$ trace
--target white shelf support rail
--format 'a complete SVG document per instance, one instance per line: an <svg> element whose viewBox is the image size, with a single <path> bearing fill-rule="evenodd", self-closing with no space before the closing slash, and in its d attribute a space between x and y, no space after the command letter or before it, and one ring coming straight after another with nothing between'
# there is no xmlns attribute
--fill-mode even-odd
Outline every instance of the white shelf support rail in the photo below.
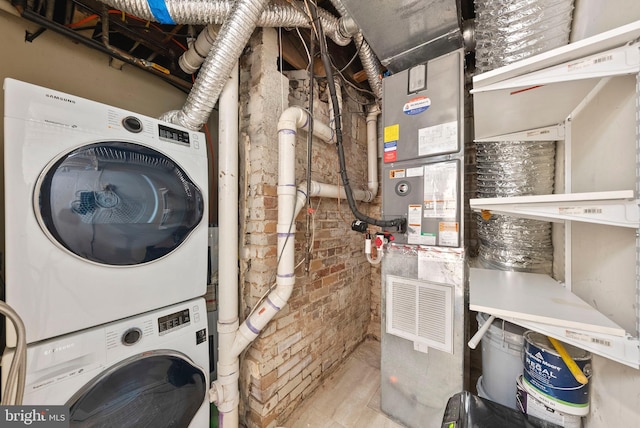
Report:
<svg viewBox="0 0 640 428"><path fill-rule="evenodd" d="M485 142L508 141L529 141L533 142L538 141L557 141L565 139L565 127L564 122L556 125L547 126L529 130L495 136L488 138L475 139L474 142Z"/></svg>
<svg viewBox="0 0 640 428"><path fill-rule="evenodd" d="M628 335L624 337L615 337L577 329L573 328L568 328L538 323L530 322L520 319L504 317L505 320L523 327L529 329L535 330L548 336L553 337L563 342L572 344L578 347L636 369L640 369L640 341Z"/></svg>
<svg viewBox="0 0 640 428"><path fill-rule="evenodd" d="M640 42L635 41L625 45L591 55L577 60L571 61L510 79L472 90L471 93L512 89L519 88L532 88L553 83L557 83L596 78L633 74L640 70Z"/></svg>
<svg viewBox="0 0 640 428"><path fill-rule="evenodd" d="M576 221L633 228L640 228L640 212L638 208L638 201L633 190L620 191L524 196L502 198L488 198L470 199L470 207L478 212L484 210L497 213L515 215L519 217L555 222Z"/></svg>
<svg viewBox="0 0 640 428"><path fill-rule="evenodd" d="M640 71L636 76L636 194L640 195ZM638 231L636 231L636 294L635 292L636 300L635 304L636 310L636 338L640 338L640 237Z"/></svg>
<svg viewBox="0 0 640 428"><path fill-rule="evenodd" d="M571 160L573 155L572 132L572 121L565 120L564 160L563 158L564 172L564 193L571 193L572 185L572 177ZM566 286L569 291L572 291L572 283L573 279L572 268L572 221L568 221L564 223L564 279Z"/></svg>

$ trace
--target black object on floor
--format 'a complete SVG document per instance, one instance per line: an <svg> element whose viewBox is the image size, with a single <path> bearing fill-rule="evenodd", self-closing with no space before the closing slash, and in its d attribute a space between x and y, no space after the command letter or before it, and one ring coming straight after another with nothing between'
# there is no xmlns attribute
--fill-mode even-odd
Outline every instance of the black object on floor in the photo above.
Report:
<svg viewBox="0 0 640 428"><path fill-rule="evenodd" d="M560 426L534 417L528 416L518 411L487 399L481 398L466 391L462 391L449 398L444 414L442 422L442 428L555 428L561 428Z"/></svg>

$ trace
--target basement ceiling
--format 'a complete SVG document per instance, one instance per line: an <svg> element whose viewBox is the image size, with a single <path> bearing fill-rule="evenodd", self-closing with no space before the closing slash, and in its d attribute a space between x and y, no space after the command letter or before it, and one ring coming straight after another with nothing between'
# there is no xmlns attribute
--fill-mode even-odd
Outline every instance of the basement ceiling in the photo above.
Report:
<svg viewBox="0 0 640 428"><path fill-rule="evenodd" d="M178 65L178 59L187 48L190 39L198 35L205 27L194 25L167 25L145 20L109 7L97 0L11 0L13 4L23 17L40 25L40 29L25 36L26 41L36 43L39 35L46 31L55 31L109 55L112 59L112 65L118 67L125 63L132 64L158 76L184 91L189 92L195 77L182 71ZM393 73L427 59L428 51L436 52L435 45L450 51L461 46L460 26L463 18L473 13L473 0L404 0L400 2L377 0L372 3L354 0L343 0L344 5L361 28L375 53ZM283 28L279 33L282 39L282 70L307 69L309 65L309 47L311 35L308 29ZM370 89L354 43L344 46L338 46L329 39L328 46L334 66L341 74L344 79L365 90ZM318 6L339 17L330 0L319 0ZM319 76L324 76L324 69L317 55L314 64L314 72ZM411 22L419 23L418 27L403 24L407 13L413 16ZM441 40L444 33L446 43L434 43L432 39ZM314 51L319 54L319 46Z"/></svg>

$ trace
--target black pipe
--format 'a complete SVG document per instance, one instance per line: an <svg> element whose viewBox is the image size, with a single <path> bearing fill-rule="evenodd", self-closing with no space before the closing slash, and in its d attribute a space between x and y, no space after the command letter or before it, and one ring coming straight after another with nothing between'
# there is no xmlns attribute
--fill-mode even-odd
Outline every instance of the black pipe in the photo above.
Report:
<svg viewBox="0 0 640 428"><path fill-rule="evenodd" d="M127 56L115 48L110 49L99 42L85 37L66 27L55 23L48 20L44 17L28 9L19 10L22 17L41 26L66 36L91 48L96 49L110 56L140 68L162 78L187 93L190 91L191 87L190 83L173 75L164 73L153 68L137 62L139 60L130 56Z"/></svg>
<svg viewBox="0 0 640 428"><path fill-rule="evenodd" d="M324 34L321 24L318 19L319 42L322 61L326 72L327 82L334 113L334 119L336 138L340 169L340 174L347 199L350 208L355 217L359 220L376 226L390 228L396 228L399 232L404 233L406 229L406 218L397 218L390 220L381 220L370 217L360 212L357 207L349 181L347 173L342 139L341 120L341 113L339 109L339 104L337 99L332 67ZM315 7L312 2L310 9L314 20L317 20L317 13Z"/></svg>

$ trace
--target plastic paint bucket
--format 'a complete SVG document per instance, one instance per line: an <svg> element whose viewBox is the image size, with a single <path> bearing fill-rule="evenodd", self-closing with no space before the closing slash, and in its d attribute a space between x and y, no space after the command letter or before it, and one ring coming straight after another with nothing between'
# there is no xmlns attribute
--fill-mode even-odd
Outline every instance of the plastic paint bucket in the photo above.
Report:
<svg viewBox="0 0 640 428"><path fill-rule="evenodd" d="M567 414L583 416L589 412L589 382L585 385L579 383L574 377L558 353L545 335L532 331L527 331L524 335L525 342L524 347L524 360L523 385L529 394L534 396L537 400L549 407ZM591 356L589 352L567 344L563 344L568 353L587 377L591 378Z"/></svg>
<svg viewBox="0 0 640 428"><path fill-rule="evenodd" d="M516 398L518 410L527 415L567 428L581 428L582 425L581 416L566 414L547 406L543 403L539 401L532 395L528 393L523 383L522 374L517 379L517 391Z"/></svg>
<svg viewBox="0 0 640 428"><path fill-rule="evenodd" d="M516 387L515 380L518 375L522 374L522 355L524 340L523 335L526 329L500 319L495 319L481 340L483 373L482 380L482 388L487 398L491 400L514 409L516 408ZM484 313L477 313L478 328L481 328L490 316Z"/></svg>

